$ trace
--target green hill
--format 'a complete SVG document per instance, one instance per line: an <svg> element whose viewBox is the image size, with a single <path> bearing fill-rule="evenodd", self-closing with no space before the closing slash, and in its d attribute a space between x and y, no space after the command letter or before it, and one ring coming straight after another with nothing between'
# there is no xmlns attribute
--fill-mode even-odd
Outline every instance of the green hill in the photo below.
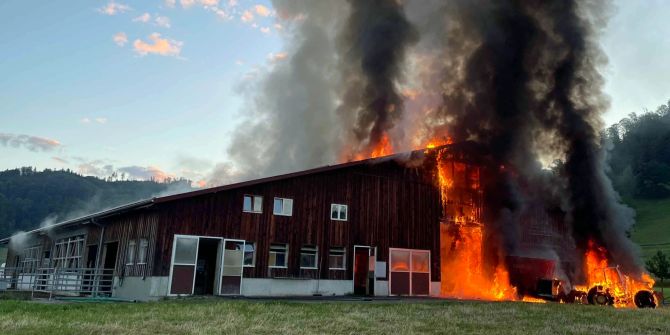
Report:
<svg viewBox="0 0 670 335"><path fill-rule="evenodd" d="M632 232L632 239L641 246L644 258L648 257L660 250L667 254L670 254L670 198L661 199L643 200L638 199L626 201L637 211L636 224Z"/></svg>
<svg viewBox="0 0 670 335"><path fill-rule="evenodd" d="M83 176L68 170L49 170L39 171L30 167L0 171L0 238L6 237L19 231L25 231L35 229L44 224L58 222L127 203L156 196L192 190L188 180L170 180L166 182L126 180L120 180L114 177L104 179L88 176Z"/></svg>

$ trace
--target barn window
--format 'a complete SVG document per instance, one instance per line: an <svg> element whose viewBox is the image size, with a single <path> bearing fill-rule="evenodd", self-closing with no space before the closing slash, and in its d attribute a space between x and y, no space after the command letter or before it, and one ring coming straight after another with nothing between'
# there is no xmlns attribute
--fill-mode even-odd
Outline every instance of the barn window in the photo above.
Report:
<svg viewBox="0 0 670 335"><path fill-rule="evenodd" d="M141 240L140 238L139 246L137 262L139 264L146 264L147 260L147 256L148 246L149 244L147 239L143 238Z"/></svg>
<svg viewBox="0 0 670 335"><path fill-rule="evenodd" d="M300 269L317 269L318 250L316 246L306 246L301 248L300 255Z"/></svg>
<svg viewBox="0 0 670 335"><path fill-rule="evenodd" d="M133 265L135 260L135 256L136 242L135 240L131 240L128 242L128 246L126 254L126 265Z"/></svg>
<svg viewBox="0 0 670 335"><path fill-rule="evenodd" d="M332 220L343 221L347 221L347 215L348 207L347 205L339 204L331 204L331 218Z"/></svg>
<svg viewBox="0 0 670 335"><path fill-rule="evenodd" d="M24 251L24 257L22 262L23 272L26 273L31 273L35 272L38 266L39 262L39 257L41 253L41 247L37 246L37 247L26 248Z"/></svg>
<svg viewBox="0 0 670 335"><path fill-rule="evenodd" d="M262 202L263 198L262 196L250 195L246 195L244 196L243 207L243 211L245 212L256 213L261 213L262 211Z"/></svg>
<svg viewBox="0 0 670 335"><path fill-rule="evenodd" d="M329 254L329 270L345 270L346 250L342 247L335 248L331 248Z"/></svg>
<svg viewBox="0 0 670 335"><path fill-rule="evenodd" d="M288 248L287 244L272 244L270 248L269 263L269 267L280 268L286 268L287 266Z"/></svg>
<svg viewBox="0 0 670 335"><path fill-rule="evenodd" d="M284 198L274 198L274 201L273 214L278 215L287 216L291 216L292 214L292 207L293 201L292 199Z"/></svg>
<svg viewBox="0 0 670 335"><path fill-rule="evenodd" d="M55 247L54 262L54 267L59 268L77 268L81 267L82 261L82 252L84 240L84 236L80 235L57 240Z"/></svg>
<svg viewBox="0 0 670 335"><path fill-rule="evenodd" d="M245 246L244 247L244 266L247 267L254 267L255 265L255 243L251 242L246 242Z"/></svg>

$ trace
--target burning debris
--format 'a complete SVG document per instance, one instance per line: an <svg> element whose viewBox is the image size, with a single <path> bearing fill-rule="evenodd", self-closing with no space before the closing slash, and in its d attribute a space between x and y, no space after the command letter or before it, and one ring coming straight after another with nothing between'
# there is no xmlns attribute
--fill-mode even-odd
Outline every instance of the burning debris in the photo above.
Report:
<svg viewBox="0 0 670 335"><path fill-rule="evenodd" d="M447 297L535 301L539 296L564 301L584 300L597 304L653 306L652 282L639 261L638 250L625 234L634 224L634 211L622 204L605 172L604 150L600 142L601 116L608 107L608 98L601 92L604 82L599 70L607 60L598 43L599 32L606 26L609 3L567 0L529 1L505 0L406 0L349 1L345 6L322 2L276 0L274 4L290 33L289 59L265 76L262 96L255 98L256 110L278 110L255 116L254 125L238 132L230 153L244 165L263 167L258 172L265 173L308 167L334 160L350 160L387 155L419 143L436 150L436 179L442 198L444 217L441 224L442 294ZM439 145L470 140L487 150L490 160L485 172L464 163L448 163ZM544 270L529 276L528 264L537 265ZM285 150L275 150L276 142L286 146ZM305 130L294 128L306 124Z"/></svg>

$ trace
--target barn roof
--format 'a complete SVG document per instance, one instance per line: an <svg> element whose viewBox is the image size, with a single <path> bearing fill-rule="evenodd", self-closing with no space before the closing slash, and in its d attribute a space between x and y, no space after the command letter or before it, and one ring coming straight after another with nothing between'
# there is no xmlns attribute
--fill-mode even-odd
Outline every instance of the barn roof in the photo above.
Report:
<svg viewBox="0 0 670 335"><path fill-rule="evenodd" d="M172 195L152 198L126 204L87 215L57 223L46 227L42 227L26 232L26 234L41 233L55 228L64 227L77 224L96 224L96 221L101 219L131 211L150 207L155 204L162 203L209 194L230 190L238 188L309 175L342 169L350 167L368 164L376 164L391 161L406 161L412 159L419 159L423 157L428 150L433 150L448 147L455 150L464 151L470 151L479 147L472 142L463 142L456 144L446 145L430 149L424 149L390 155L376 158L372 158L333 165L328 165L311 169L251 180ZM0 244L5 244L9 242L11 237L0 239Z"/></svg>

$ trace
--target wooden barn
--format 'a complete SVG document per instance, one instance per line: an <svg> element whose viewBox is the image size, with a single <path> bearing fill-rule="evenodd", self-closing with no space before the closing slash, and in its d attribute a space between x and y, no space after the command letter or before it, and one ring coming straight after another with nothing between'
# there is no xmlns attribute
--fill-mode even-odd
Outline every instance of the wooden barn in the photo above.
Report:
<svg viewBox="0 0 670 335"><path fill-rule="evenodd" d="M466 143L347 163L141 201L31 231L0 240L8 249L6 267L0 271L0 281L5 289L32 290L35 294L102 295L125 299L148 300L167 296L198 295L287 296L312 295L438 295L440 291L440 226L449 220L441 195L436 168L438 156L452 166L453 187L467 188L478 183L480 164ZM481 191L472 188L466 195L450 202L455 211L477 207L481 200Z"/></svg>

